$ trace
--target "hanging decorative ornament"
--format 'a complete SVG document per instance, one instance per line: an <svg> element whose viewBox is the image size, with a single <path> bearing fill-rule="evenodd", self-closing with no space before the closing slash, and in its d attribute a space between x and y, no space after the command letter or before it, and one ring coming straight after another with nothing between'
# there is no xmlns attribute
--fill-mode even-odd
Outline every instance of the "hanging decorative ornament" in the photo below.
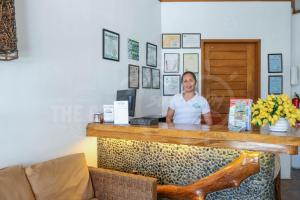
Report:
<svg viewBox="0 0 300 200"><path fill-rule="evenodd" d="M15 9L14 4L14 0L0 0L0 60L5 61L13 60L18 58L17 40L16 31Z"/></svg>

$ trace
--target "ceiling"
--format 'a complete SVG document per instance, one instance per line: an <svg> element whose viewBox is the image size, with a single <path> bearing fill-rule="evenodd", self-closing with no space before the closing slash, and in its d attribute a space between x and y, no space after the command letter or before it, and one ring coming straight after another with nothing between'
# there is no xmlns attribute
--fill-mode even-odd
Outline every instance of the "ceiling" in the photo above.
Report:
<svg viewBox="0 0 300 200"><path fill-rule="evenodd" d="M268 2L273 1L273 2L288 1L292 1L290 0L158 0L161 2L235 2L239 1L240 2L245 1L243 2L256 1L270 1Z"/></svg>

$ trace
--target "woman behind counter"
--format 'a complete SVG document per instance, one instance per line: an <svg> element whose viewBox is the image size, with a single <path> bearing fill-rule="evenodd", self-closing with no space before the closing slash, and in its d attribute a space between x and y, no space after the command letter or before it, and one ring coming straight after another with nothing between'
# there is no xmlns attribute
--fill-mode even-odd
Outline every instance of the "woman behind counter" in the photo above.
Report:
<svg viewBox="0 0 300 200"><path fill-rule="evenodd" d="M181 82L183 86L183 93L175 95L172 99L168 108L166 120L167 123L182 124L201 124L201 114L203 115L205 123L208 125L212 125L212 121L211 117L210 108L208 103L206 99L200 95L195 91L196 85L196 77L194 73L189 71L183 73Z"/></svg>

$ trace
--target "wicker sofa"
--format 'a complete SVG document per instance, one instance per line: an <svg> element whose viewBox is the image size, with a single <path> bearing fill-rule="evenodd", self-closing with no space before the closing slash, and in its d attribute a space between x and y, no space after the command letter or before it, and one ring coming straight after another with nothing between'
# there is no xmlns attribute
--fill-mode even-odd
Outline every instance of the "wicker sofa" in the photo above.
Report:
<svg viewBox="0 0 300 200"><path fill-rule="evenodd" d="M0 200L48 200L52 199L59 200L112 200L110 199L119 200L123 199L132 200L156 200L156 179L137 175L98 168L88 168L86 162L84 154L75 154L63 157L37 164L27 167L17 166L0 169Z"/></svg>

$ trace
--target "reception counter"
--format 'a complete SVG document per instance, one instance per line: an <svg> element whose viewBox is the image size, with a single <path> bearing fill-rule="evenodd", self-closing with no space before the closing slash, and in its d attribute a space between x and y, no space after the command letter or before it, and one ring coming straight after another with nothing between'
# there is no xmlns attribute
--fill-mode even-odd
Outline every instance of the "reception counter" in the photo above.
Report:
<svg viewBox="0 0 300 200"><path fill-rule="evenodd" d="M99 167L109 168L121 171L138 173L143 175L156 177L160 186L158 186L158 192L159 196L174 198L184 194L181 199L187 198L192 199L194 194L200 195L194 199L245 199L249 200L268 199L275 199L274 181L275 161L274 153L297 154L298 146L300 146L300 129L290 129L288 133L271 133L264 129L243 133L228 132L227 127L218 126L192 125L170 125L163 123L156 126L147 127L126 125L122 126L110 124L104 124L92 123L87 125L87 136L93 136L98 138L98 163ZM192 185L195 186L194 190L190 190ZM184 188L187 184L189 188ZM234 189L230 187L239 187Z"/></svg>
<svg viewBox="0 0 300 200"><path fill-rule="evenodd" d="M104 138L110 138L130 140L147 141L176 144L201 146L214 147L229 148L241 150L250 150L272 152L277 152L291 154L298 154L298 146L300 146L300 128L292 128L287 132L279 133L273 132L269 132L267 128L262 128L258 130L243 132L232 132L227 129L227 127L215 125L214 126L198 125L178 125L162 123L156 126L151 126L147 127L143 126L121 125L92 123L87 125L87 136L94 136Z"/></svg>

